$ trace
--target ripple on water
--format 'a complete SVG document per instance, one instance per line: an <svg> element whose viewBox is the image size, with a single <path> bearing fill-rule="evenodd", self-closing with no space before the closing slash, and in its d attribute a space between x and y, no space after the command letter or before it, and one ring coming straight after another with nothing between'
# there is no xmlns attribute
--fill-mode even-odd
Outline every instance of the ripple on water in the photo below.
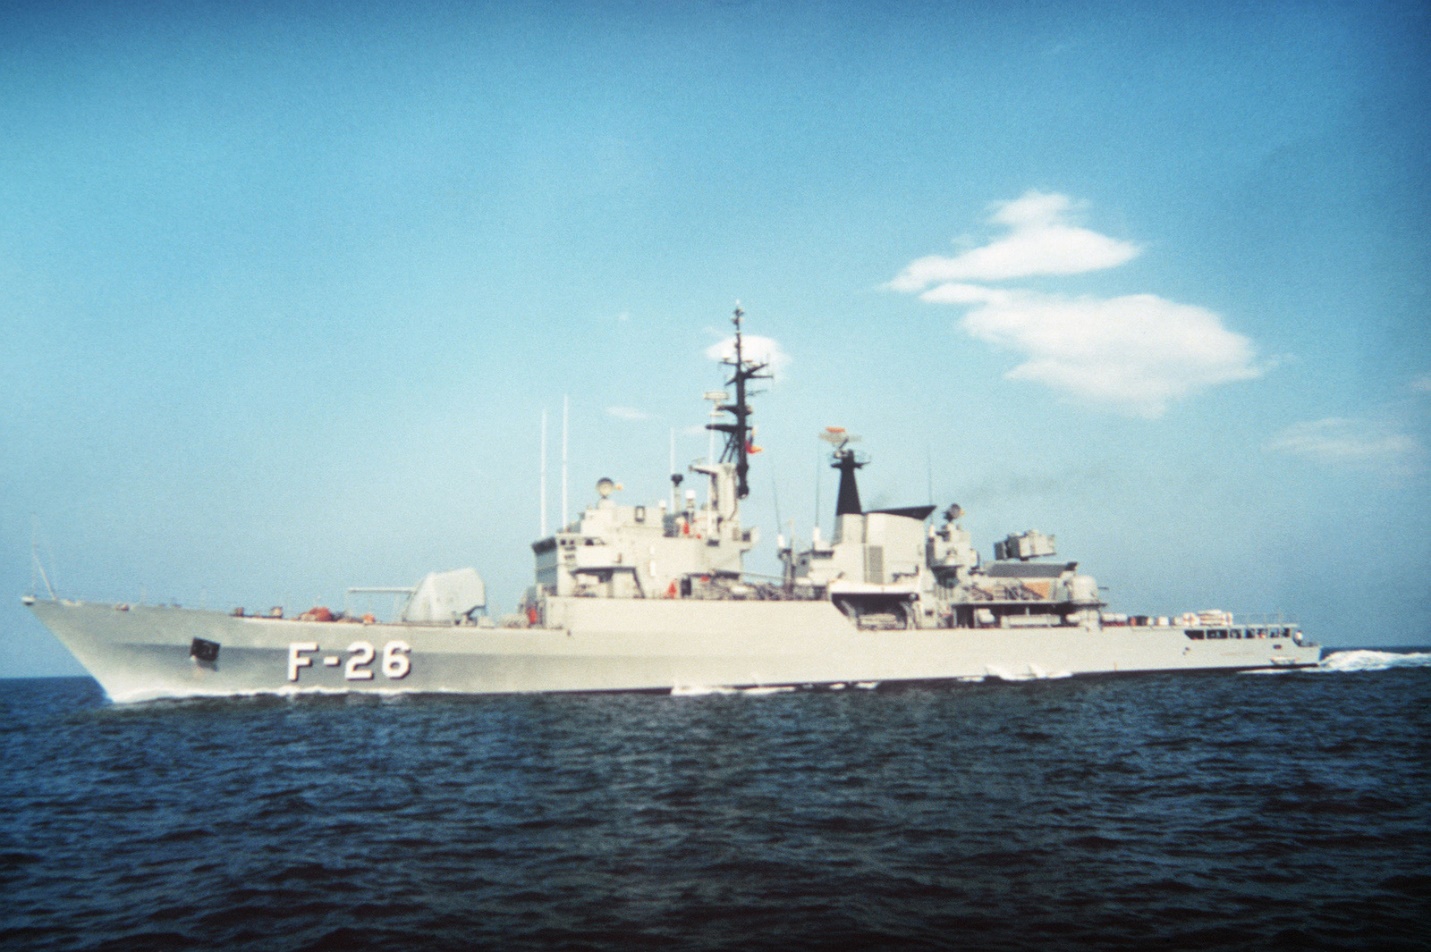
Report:
<svg viewBox="0 0 1431 952"><path fill-rule="evenodd" d="M86 679L0 684L5 822L0 828L0 946L37 949L202 947L303 949L510 948L1060 948L1417 946L1431 897L1426 737L1431 735L1431 668L1365 657L1345 669L1268 678L1147 676L756 695L543 697L414 697L395 704L336 698L198 700L117 708L105 705Z"/></svg>

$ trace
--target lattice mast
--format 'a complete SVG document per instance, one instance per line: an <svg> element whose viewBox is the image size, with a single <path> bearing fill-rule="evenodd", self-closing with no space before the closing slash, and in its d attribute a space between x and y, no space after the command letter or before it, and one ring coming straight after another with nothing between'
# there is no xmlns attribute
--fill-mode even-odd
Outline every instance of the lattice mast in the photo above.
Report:
<svg viewBox="0 0 1431 952"><path fill-rule="evenodd" d="M748 456L757 451L753 444L753 425L749 422L753 411L746 399L754 394L747 391L747 382L758 379L769 379L771 375L765 372L770 364L765 361L748 360L744 357L742 329L743 310L737 305L733 312L732 321L734 328L734 355L721 360L723 364L732 368L732 375L726 384L735 386L734 401L720 404L716 409L732 415L733 420L708 424L706 428L726 434L726 443L719 460L723 463L734 462L737 482L737 496L741 499L748 497Z"/></svg>

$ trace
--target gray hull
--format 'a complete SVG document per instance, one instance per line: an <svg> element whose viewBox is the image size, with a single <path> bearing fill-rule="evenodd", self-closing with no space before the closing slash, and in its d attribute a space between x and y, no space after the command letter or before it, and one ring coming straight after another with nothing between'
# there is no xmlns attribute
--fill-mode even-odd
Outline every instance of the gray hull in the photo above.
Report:
<svg viewBox="0 0 1431 952"><path fill-rule="evenodd" d="M489 693L622 691L995 678L1012 680L1116 672L1304 667L1318 664L1320 648L1284 638L1193 639L1177 626L860 630L828 602L620 600L551 597L546 604L546 627L520 628L319 622L232 616L188 609L37 600L30 607L117 703L166 697L311 692L422 692Z"/></svg>

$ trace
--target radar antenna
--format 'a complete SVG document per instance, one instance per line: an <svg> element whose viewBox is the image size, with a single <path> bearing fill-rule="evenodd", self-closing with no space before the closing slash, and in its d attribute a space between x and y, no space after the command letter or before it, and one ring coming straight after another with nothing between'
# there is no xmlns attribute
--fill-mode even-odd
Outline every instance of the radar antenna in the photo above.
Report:
<svg viewBox="0 0 1431 952"><path fill-rule="evenodd" d="M749 495L748 476L748 456L759 450L753 444L753 425L748 421L753 411L747 402L747 382L756 379L769 379L768 362L747 359L743 352L742 321L744 313L738 302L731 317L735 329L733 355L722 360L722 364L732 368L732 376L726 383L735 387L734 402L717 404L715 410L731 414L734 419L707 425L707 429L726 434L726 444L720 457L720 462L735 462L738 498L744 499Z"/></svg>

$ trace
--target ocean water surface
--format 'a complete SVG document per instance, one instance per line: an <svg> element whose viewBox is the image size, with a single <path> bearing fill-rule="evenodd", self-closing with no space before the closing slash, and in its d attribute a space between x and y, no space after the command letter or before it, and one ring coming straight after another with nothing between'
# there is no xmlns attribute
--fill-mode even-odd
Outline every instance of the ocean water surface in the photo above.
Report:
<svg viewBox="0 0 1431 952"><path fill-rule="evenodd" d="M19 949L816 949L1431 948L1431 651L1332 652L1319 670L1266 675L1178 674L752 694L242 698L110 705L90 679L0 680L0 947Z"/></svg>

